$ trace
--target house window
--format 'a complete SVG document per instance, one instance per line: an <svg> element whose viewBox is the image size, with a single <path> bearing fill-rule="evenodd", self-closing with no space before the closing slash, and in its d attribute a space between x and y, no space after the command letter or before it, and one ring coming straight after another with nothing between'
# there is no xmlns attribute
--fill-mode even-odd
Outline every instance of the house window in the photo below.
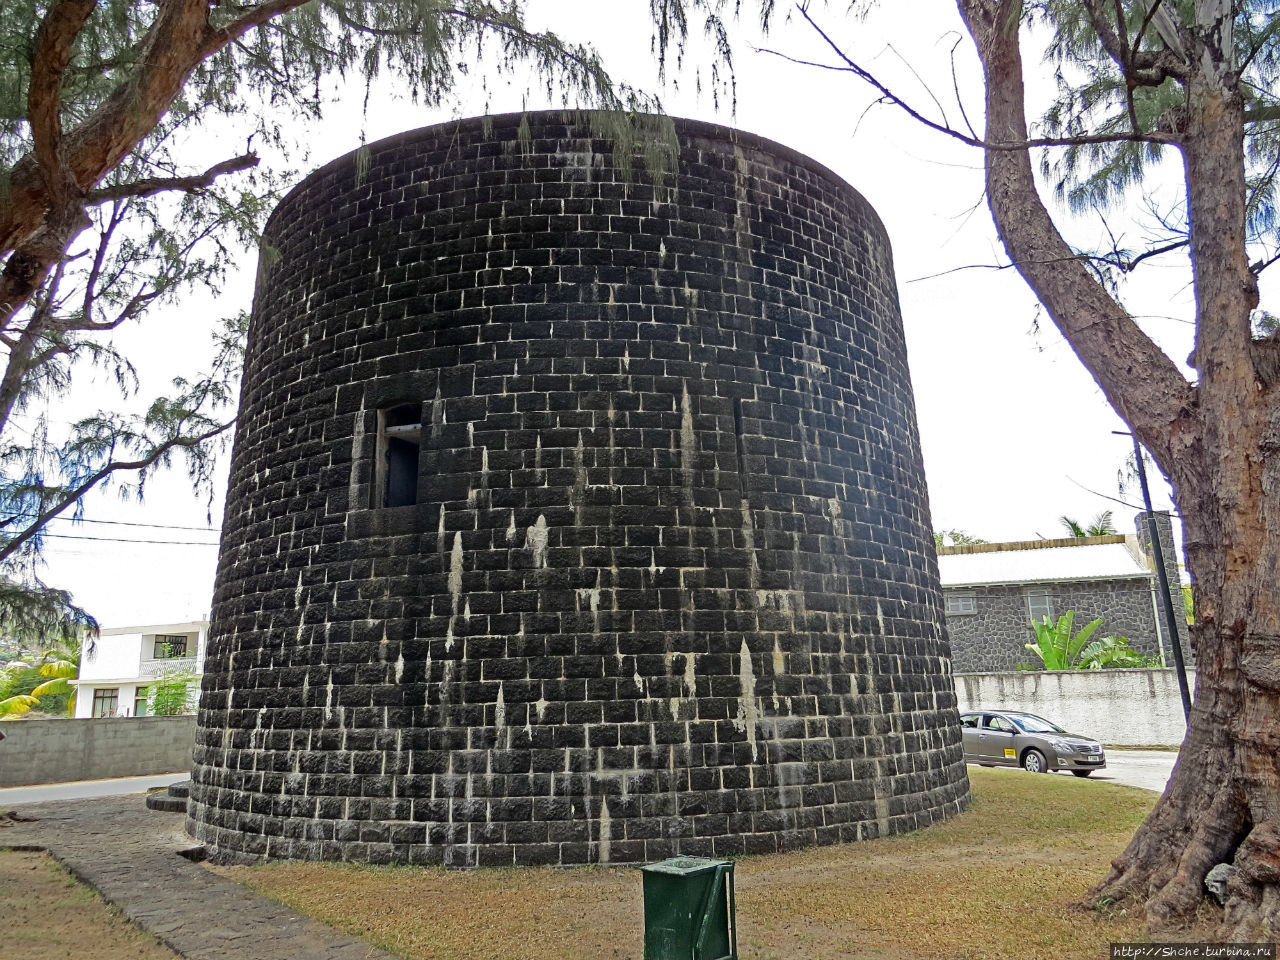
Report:
<svg viewBox="0 0 1280 960"><path fill-rule="evenodd" d="M976 595L971 593L947 593L945 597L945 614L950 615L969 615L976 614Z"/></svg>
<svg viewBox="0 0 1280 960"><path fill-rule="evenodd" d="M379 412L379 422L377 460L377 475L375 479L375 507L395 507L411 505L417 503L417 493L421 427L421 409L418 404L398 406Z"/></svg>
<svg viewBox="0 0 1280 960"><path fill-rule="evenodd" d="M93 695L93 711L92 716L96 718L115 716L118 706L118 700L119 688L95 688Z"/></svg>
<svg viewBox="0 0 1280 960"><path fill-rule="evenodd" d="M147 707L148 691L148 687L138 687L135 689L134 714L135 717L142 717L147 715L146 709Z"/></svg>
<svg viewBox="0 0 1280 960"><path fill-rule="evenodd" d="M154 639L153 659L169 659L187 657L189 637L185 635L156 635Z"/></svg>
<svg viewBox="0 0 1280 960"><path fill-rule="evenodd" d="M1033 623L1040 623L1044 617L1053 620L1053 611L1052 598L1047 590L1028 590L1025 595L1029 619Z"/></svg>

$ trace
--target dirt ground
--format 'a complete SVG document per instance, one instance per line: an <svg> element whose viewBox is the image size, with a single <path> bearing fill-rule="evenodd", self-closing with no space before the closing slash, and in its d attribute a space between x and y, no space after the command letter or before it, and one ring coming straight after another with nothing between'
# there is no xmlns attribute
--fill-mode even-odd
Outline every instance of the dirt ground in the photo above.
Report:
<svg viewBox="0 0 1280 960"><path fill-rule="evenodd" d="M970 811L951 821L908 836L790 854L739 859L736 866L740 956L745 960L835 960L1062 960L1106 957L1109 942L1145 940L1140 919L1118 910L1083 910L1072 907L1102 877L1157 798L1149 792L1057 776L1036 776L1013 770L971 769L975 798ZM455 872L429 868L280 863L256 867L215 868L258 891L407 958L423 960L639 960L642 954L641 874L636 868L516 869Z"/></svg>
<svg viewBox="0 0 1280 960"><path fill-rule="evenodd" d="M177 955L115 912L92 890L77 881L47 854L0 849L0 926L4 946L0 956L17 960L127 960L177 960Z"/></svg>

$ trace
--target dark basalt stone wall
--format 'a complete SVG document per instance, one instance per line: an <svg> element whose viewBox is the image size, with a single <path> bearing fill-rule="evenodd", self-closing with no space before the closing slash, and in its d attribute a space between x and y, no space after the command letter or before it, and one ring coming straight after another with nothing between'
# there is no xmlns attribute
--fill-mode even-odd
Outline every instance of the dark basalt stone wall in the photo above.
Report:
<svg viewBox="0 0 1280 960"><path fill-rule="evenodd" d="M872 208L842 180L791 149L727 128L676 120L681 151L670 197L621 174L582 118L558 113L453 122L401 135L326 165L292 192L272 217L254 306L199 719L189 830L221 857L286 857L483 865L656 860L676 853L725 856L876 837L923 826L963 809L968 796L905 352L887 238ZM379 410L421 412L416 504L378 508Z"/></svg>

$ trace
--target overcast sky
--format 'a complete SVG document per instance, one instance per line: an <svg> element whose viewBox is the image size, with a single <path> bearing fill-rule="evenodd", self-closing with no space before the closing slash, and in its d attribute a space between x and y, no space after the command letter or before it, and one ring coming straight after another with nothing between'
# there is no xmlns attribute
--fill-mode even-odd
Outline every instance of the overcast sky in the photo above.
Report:
<svg viewBox="0 0 1280 960"><path fill-rule="evenodd" d="M1005 262L984 201L979 152L922 128L891 105L874 105L870 89L849 74L799 66L752 47L764 43L747 23L737 27L737 112L716 111L708 93L697 94L693 70L706 55L693 50L675 86L659 87L649 48L648 0L531 0L532 19L571 40L594 43L617 78L659 92L669 113L732 125L788 145L828 166L866 196L884 221L892 240L935 529L959 528L992 541L1059 535L1062 513L1085 521L1110 508L1121 532L1131 532L1133 510L1112 501L1130 442L1111 433L1124 426L1014 271L992 268ZM85 515L92 520L167 525L163 528L57 523L43 576L50 583L66 587L106 626L168 622L206 614L210 603L223 489L214 496L212 522L181 474L154 478L144 503L122 502L113 494L91 498ZM883 76L900 95L931 114L963 125L953 89L951 51L958 39L956 80L970 121L980 124L981 101L976 60L950 0L916 0L885 6L864 23L844 18L842 1L820 18L835 40ZM362 85L342 93L322 123L297 132L308 153L290 164L304 173L369 141L442 120L485 112L486 94L476 88L454 109L434 111L411 105L386 85L375 88L364 116ZM204 297L158 312L128 336L149 387L161 391L165 378L198 360L213 310L247 306L257 257L247 252L219 305ZM1147 330L1180 364L1190 351L1192 307L1185 256L1159 257L1123 291L1126 303ZM766 45L801 59L834 61L807 23L779 21ZM539 92L526 96L519 74L489 88L490 113L560 105ZM201 168L210 157L235 156L242 142L205 143L192 168ZM1097 219L1073 223L1072 239L1084 244L1106 234ZM86 379L54 419L99 399ZM1117 215L1110 227L1137 246L1143 228ZM1030 61L1033 89L1047 91L1047 69ZM1167 483L1152 477L1157 507L1168 507ZM67 537L171 541L144 544ZM1176 181L1163 194L1176 198Z"/></svg>

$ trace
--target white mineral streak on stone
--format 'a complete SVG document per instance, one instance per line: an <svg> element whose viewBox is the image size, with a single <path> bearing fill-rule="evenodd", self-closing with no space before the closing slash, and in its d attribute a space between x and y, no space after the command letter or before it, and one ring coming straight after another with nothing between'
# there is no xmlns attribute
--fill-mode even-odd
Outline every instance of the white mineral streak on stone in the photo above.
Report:
<svg viewBox="0 0 1280 960"><path fill-rule="evenodd" d="M295 606L301 605L302 597L304 592L303 583L303 574L301 568L299 571L297 583L295 590L294 598Z"/></svg>
<svg viewBox="0 0 1280 960"><path fill-rule="evenodd" d="M455 639L453 629L453 618L451 618L447 628L445 640L445 651L451 651L453 647Z"/></svg>
<svg viewBox="0 0 1280 960"><path fill-rule="evenodd" d="M324 711L326 720L332 719L333 714L332 701L334 688L332 677L332 671L329 671L326 687L326 697Z"/></svg>
<svg viewBox="0 0 1280 960"><path fill-rule="evenodd" d="M885 636L885 621L881 604L877 598L876 605L876 615L880 636Z"/></svg>
<svg viewBox="0 0 1280 960"><path fill-rule="evenodd" d="M668 697L668 705L672 720L680 720L680 707L682 699L679 695ZM674 652L669 650L664 652L664 673L669 679L673 677L673 670ZM668 684L668 690L673 689L672 685Z"/></svg>
<svg viewBox="0 0 1280 960"><path fill-rule="evenodd" d="M749 556L749 586L751 590L759 590L759 567L754 544L754 524L748 500L744 498L740 502L740 509L743 523L742 527L744 539L744 544Z"/></svg>
<svg viewBox="0 0 1280 960"><path fill-rule="evenodd" d="M452 610L455 617L458 612L461 596L463 568L463 552L461 532L455 532L450 561L450 572L448 578L448 587L452 601Z"/></svg>
<svg viewBox="0 0 1280 960"><path fill-rule="evenodd" d="M355 412L354 417L352 448L352 465L349 480L348 510L356 509L360 499L360 486L358 473L360 465L366 462L367 454L365 448L365 413L362 399L361 408ZM256 472L254 478L256 487L257 476ZM368 506L367 502L361 505Z"/></svg>
<svg viewBox="0 0 1280 960"><path fill-rule="evenodd" d="M444 552L446 539L445 518L445 508L443 502L439 510L438 533L438 548L441 554Z"/></svg>
<svg viewBox="0 0 1280 960"><path fill-rule="evenodd" d="M789 613L792 609L790 592L786 590L755 590L757 607L764 609L775 609L780 612Z"/></svg>
<svg viewBox="0 0 1280 960"><path fill-rule="evenodd" d="M681 465L686 474L686 485L690 485L692 481L692 474L696 449L696 440L694 430L692 414L692 407L686 383L683 387L681 402Z"/></svg>
<svg viewBox="0 0 1280 960"><path fill-rule="evenodd" d="M752 667L751 654L744 638L740 650L740 692L737 717L734 722L735 728L741 731L745 730L751 750L753 762L757 759L756 730L760 718L755 696L755 677Z"/></svg>
<svg viewBox="0 0 1280 960"><path fill-rule="evenodd" d="M464 602L463 617L464 621L469 621L471 616L469 598Z"/></svg>
<svg viewBox="0 0 1280 960"><path fill-rule="evenodd" d="M432 405L431 416L431 434L433 438L438 438L441 432L444 421L444 406L442 400L440 388L438 384Z"/></svg>
<svg viewBox="0 0 1280 960"><path fill-rule="evenodd" d="M689 697L695 696L696 690L696 684L695 665L696 655L692 653L685 654L685 667L683 681L686 692Z"/></svg>
<svg viewBox="0 0 1280 960"><path fill-rule="evenodd" d="M518 535L518 530L516 525L515 512L512 508L510 515L509 525L506 532L506 538L509 543L514 542Z"/></svg>
<svg viewBox="0 0 1280 960"><path fill-rule="evenodd" d="M575 520L579 525L582 520L582 510L586 502L587 475L584 460L583 440L580 434L574 453L575 478L571 501L575 511Z"/></svg>
<svg viewBox="0 0 1280 960"><path fill-rule="evenodd" d="M601 590L598 586L594 588L580 588L577 592L579 605L586 601L589 611L594 615L598 615L599 605Z"/></svg>
<svg viewBox="0 0 1280 960"><path fill-rule="evenodd" d="M779 639L775 636L775 642L773 650L773 670L775 675L783 674L785 671L785 662Z"/></svg>
<svg viewBox="0 0 1280 960"><path fill-rule="evenodd" d="M545 568L547 564L548 530L544 514L539 514L535 524L527 528L525 548L532 552L533 564L534 568Z"/></svg>
<svg viewBox="0 0 1280 960"><path fill-rule="evenodd" d="M495 728L499 730L503 729L506 725L506 708L505 704L503 683L500 680L499 688L495 705L494 724Z"/></svg>
<svg viewBox="0 0 1280 960"><path fill-rule="evenodd" d="M877 822L880 829L880 836L886 836L889 828L890 810L890 798L884 794L882 787L883 781L878 775L873 786L875 798L875 805Z"/></svg>
<svg viewBox="0 0 1280 960"><path fill-rule="evenodd" d="M481 451L481 463L482 485L487 484L487 476L489 469L489 459L487 446L482 446Z"/></svg>
<svg viewBox="0 0 1280 960"><path fill-rule="evenodd" d="M534 707L536 712L537 718L541 723L544 713L549 704L549 703L541 694L539 698L534 704Z"/></svg>
<svg viewBox="0 0 1280 960"><path fill-rule="evenodd" d="M602 796L599 823L599 834L598 859L600 863L610 863L611 820L606 798Z"/></svg>
<svg viewBox="0 0 1280 960"><path fill-rule="evenodd" d="M446 660L443 667L440 691L440 722L442 726L448 726L451 721L450 709L452 692L450 688L454 675L456 660Z"/></svg>
<svg viewBox="0 0 1280 960"><path fill-rule="evenodd" d="M397 684L401 683L405 666L403 652L402 650L398 656L395 665L395 681Z"/></svg>
<svg viewBox="0 0 1280 960"><path fill-rule="evenodd" d="M626 372L629 372L630 361L629 350L629 344L624 344L624 354L622 359L623 367Z"/></svg>

